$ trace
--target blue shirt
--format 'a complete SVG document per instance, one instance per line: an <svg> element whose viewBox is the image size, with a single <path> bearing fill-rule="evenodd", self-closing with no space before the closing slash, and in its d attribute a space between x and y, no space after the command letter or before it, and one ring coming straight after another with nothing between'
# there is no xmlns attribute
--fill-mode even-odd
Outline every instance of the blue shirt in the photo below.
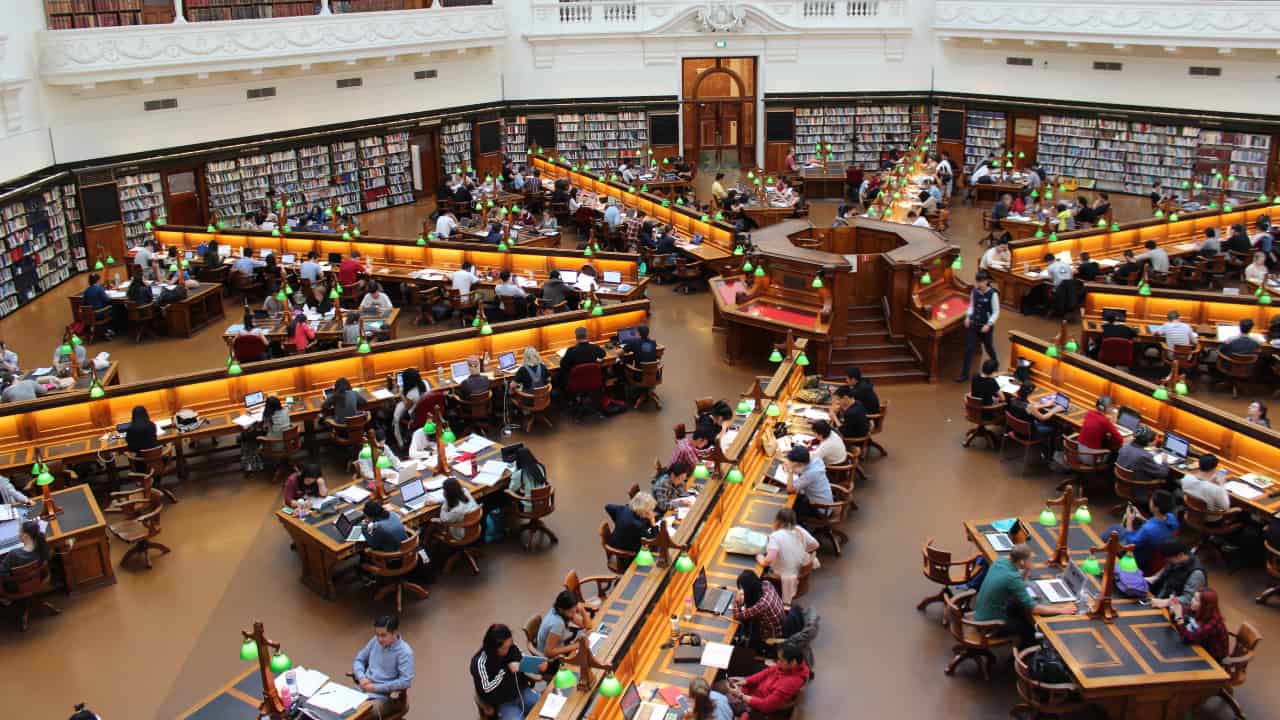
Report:
<svg viewBox="0 0 1280 720"><path fill-rule="evenodd" d="M734 716L728 699L725 695L715 690L711 690L708 695L712 705L712 712L711 716L712 720L734 720Z"/></svg>
<svg viewBox="0 0 1280 720"><path fill-rule="evenodd" d="M111 301L107 294L106 290L99 284L92 284L84 292L82 298L84 304L97 310L104 308L109 306Z"/></svg>
<svg viewBox="0 0 1280 720"><path fill-rule="evenodd" d="M247 275L252 275L257 267L265 266L265 262L255 260L251 258L242 256L233 263L233 269Z"/></svg>
<svg viewBox="0 0 1280 720"><path fill-rule="evenodd" d="M321 276L321 269L318 263L311 260L302 262L299 273L301 278L309 280L312 284L319 283Z"/></svg>
<svg viewBox="0 0 1280 720"><path fill-rule="evenodd" d="M611 205L604 211L604 218L611 228L616 228L621 222L621 214L617 206L618 205Z"/></svg>
<svg viewBox="0 0 1280 720"><path fill-rule="evenodd" d="M1165 541L1173 538L1178 528L1178 522L1175 516L1170 514L1162 521L1153 517L1148 519L1135 531L1127 531L1122 533L1121 542L1127 545L1131 544L1135 546L1134 551L1135 559L1145 571L1149 570L1147 563L1152 553Z"/></svg>
<svg viewBox="0 0 1280 720"><path fill-rule="evenodd" d="M415 672L414 654L411 648L402 638L398 638L385 648L374 636L357 655L353 662L353 673L357 682L366 677L374 683L374 693L385 695L397 690L406 690L411 686Z"/></svg>
<svg viewBox="0 0 1280 720"><path fill-rule="evenodd" d="M828 476L825 470L825 465L819 457L812 457L807 466L793 479L793 486L798 494L804 494L810 502L826 503L833 503L833 497Z"/></svg>

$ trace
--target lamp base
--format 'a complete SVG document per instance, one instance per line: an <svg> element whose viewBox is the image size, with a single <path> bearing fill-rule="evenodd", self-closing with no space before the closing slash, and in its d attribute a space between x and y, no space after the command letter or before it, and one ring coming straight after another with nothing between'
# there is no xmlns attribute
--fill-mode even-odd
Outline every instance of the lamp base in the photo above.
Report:
<svg viewBox="0 0 1280 720"><path fill-rule="evenodd" d="M54 520L56 515L65 511L54 501L47 485L42 487L42 511L39 517L47 522Z"/></svg>

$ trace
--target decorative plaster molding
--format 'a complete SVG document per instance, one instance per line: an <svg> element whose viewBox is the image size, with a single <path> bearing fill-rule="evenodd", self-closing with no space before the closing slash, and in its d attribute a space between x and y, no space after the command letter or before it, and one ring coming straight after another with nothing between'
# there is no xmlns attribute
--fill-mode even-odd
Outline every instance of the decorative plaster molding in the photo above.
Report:
<svg viewBox="0 0 1280 720"><path fill-rule="evenodd" d="M935 0L934 28L940 35L988 39L1024 39L1066 42L1097 42L1163 46L1189 46L1223 48L1280 48L1280 2L1268 0L1216 0L1210 3L1199 0L1122 0L1063 3L1056 0Z"/></svg>
<svg viewBox="0 0 1280 720"><path fill-rule="evenodd" d="M507 32L504 9L496 5L311 16L285 18L47 31L39 33L41 74L46 84L76 85L204 73L232 72L303 64L356 60L414 53L495 46L506 40Z"/></svg>

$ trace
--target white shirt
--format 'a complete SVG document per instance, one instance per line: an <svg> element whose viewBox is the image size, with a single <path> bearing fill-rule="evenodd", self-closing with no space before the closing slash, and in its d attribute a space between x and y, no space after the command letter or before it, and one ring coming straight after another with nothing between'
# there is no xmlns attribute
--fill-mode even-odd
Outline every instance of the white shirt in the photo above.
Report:
<svg viewBox="0 0 1280 720"><path fill-rule="evenodd" d="M979 166L972 175L970 183L972 185L978 183L979 179L989 176L991 172L990 168L984 163Z"/></svg>
<svg viewBox="0 0 1280 720"><path fill-rule="evenodd" d="M1073 274L1073 269L1070 264L1061 260L1056 260L1046 268L1045 272L1052 284L1055 288L1064 281L1072 278Z"/></svg>
<svg viewBox="0 0 1280 720"><path fill-rule="evenodd" d="M950 161L944 158L938 163L937 170L939 174L955 175Z"/></svg>
<svg viewBox="0 0 1280 720"><path fill-rule="evenodd" d="M1164 324L1155 329L1154 334L1166 337L1166 345L1173 350L1177 345L1188 346L1197 344L1198 336L1192 327L1180 320L1176 320Z"/></svg>
<svg viewBox="0 0 1280 720"><path fill-rule="evenodd" d="M451 215L445 214L438 217L436 228L436 234L438 239L446 239L450 237L457 226L457 222Z"/></svg>
<svg viewBox="0 0 1280 720"><path fill-rule="evenodd" d="M146 268L153 262L154 254L147 246L140 246L137 250L134 257L134 264Z"/></svg>
<svg viewBox="0 0 1280 720"><path fill-rule="evenodd" d="M1268 270L1265 264L1259 265L1250 263L1244 270L1244 277L1246 281L1253 283L1261 284L1265 279L1268 273Z"/></svg>
<svg viewBox="0 0 1280 720"><path fill-rule="evenodd" d="M985 251L980 261L979 269L990 269L994 264L998 264L1008 268L1011 261L1011 253L1006 250L1002 252L1000 246L996 246Z"/></svg>
<svg viewBox="0 0 1280 720"><path fill-rule="evenodd" d="M1181 479L1181 485L1184 495L1190 495L1199 499L1205 503L1207 510L1214 512L1226 512L1230 507L1230 496L1223 486L1211 481L1203 480L1195 475L1188 473ZM1207 518L1213 520L1218 517L1214 515Z"/></svg>
<svg viewBox="0 0 1280 720"><path fill-rule="evenodd" d="M433 437L429 437L420 427L413 432L408 452L409 459L421 460L435 455L436 447L436 443Z"/></svg>
<svg viewBox="0 0 1280 720"><path fill-rule="evenodd" d="M319 282L322 276L322 272L318 262L308 259L302 263L299 271L300 277L309 281L314 284Z"/></svg>
<svg viewBox="0 0 1280 720"><path fill-rule="evenodd" d="M842 464L848 455L842 437L838 431L834 429L827 437L821 441L816 451L817 455L823 462L824 466L829 467Z"/></svg>
<svg viewBox="0 0 1280 720"><path fill-rule="evenodd" d="M370 292L365 295L359 306L361 310L375 308L381 311L390 311L392 308L392 304L388 296L384 293L374 293Z"/></svg>
<svg viewBox="0 0 1280 720"><path fill-rule="evenodd" d="M481 278L469 270L459 269L452 274L451 279L451 288L459 291L462 298L466 299L470 292L473 285L477 283L481 282Z"/></svg>
<svg viewBox="0 0 1280 720"><path fill-rule="evenodd" d="M495 295L500 297L504 296L519 297L526 297L527 293L513 280L512 281L498 284L495 289Z"/></svg>

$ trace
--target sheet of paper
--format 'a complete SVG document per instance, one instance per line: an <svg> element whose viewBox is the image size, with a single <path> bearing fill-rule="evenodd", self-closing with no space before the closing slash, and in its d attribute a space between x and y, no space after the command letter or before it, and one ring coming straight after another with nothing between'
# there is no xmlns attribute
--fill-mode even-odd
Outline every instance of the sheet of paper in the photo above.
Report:
<svg viewBox="0 0 1280 720"><path fill-rule="evenodd" d="M485 473L503 474L508 468L507 464L500 460L487 460L480 468L480 472Z"/></svg>
<svg viewBox="0 0 1280 720"><path fill-rule="evenodd" d="M486 486L492 486L501 480L501 473L495 473L479 472L472 481L476 484Z"/></svg>
<svg viewBox="0 0 1280 720"><path fill-rule="evenodd" d="M330 682L325 685L313 696L306 703L317 708L342 715L359 706L365 699L365 694L337 683Z"/></svg>
<svg viewBox="0 0 1280 720"><path fill-rule="evenodd" d="M1223 324L1216 326L1217 336L1217 340L1220 342L1225 342L1235 338L1240 334L1239 326L1233 325Z"/></svg>
<svg viewBox="0 0 1280 720"><path fill-rule="evenodd" d="M394 397L394 393L386 388L378 388L371 393L375 400L385 400Z"/></svg>
<svg viewBox="0 0 1280 720"><path fill-rule="evenodd" d="M553 720L557 717L560 711L567 702L567 697L554 692L550 692L546 694L542 707L539 712L539 718L545 718Z"/></svg>
<svg viewBox="0 0 1280 720"><path fill-rule="evenodd" d="M733 653L733 646L725 644L713 642L709 642L705 644L700 663L702 666L713 667L719 669L727 669Z"/></svg>
<svg viewBox="0 0 1280 720"><path fill-rule="evenodd" d="M457 445L458 449L462 452L476 454L493 445L494 442L482 436L473 434Z"/></svg>
<svg viewBox="0 0 1280 720"><path fill-rule="evenodd" d="M469 460L461 461L452 464L452 468L459 473L463 475L469 476L473 475L474 471L473 461Z"/></svg>
<svg viewBox="0 0 1280 720"><path fill-rule="evenodd" d="M824 420L829 419L829 413L826 409L814 407L809 407L803 413L804 417L810 420Z"/></svg>
<svg viewBox="0 0 1280 720"><path fill-rule="evenodd" d="M357 504L362 502L370 496L370 491L356 485L351 485L336 494L345 501L352 504Z"/></svg>
<svg viewBox="0 0 1280 720"><path fill-rule="evenodd" d="M788 480L789 472L785 463L779 463L773 474L774 479L781 483L785 484Z"/></svg>
<svg viewBox="0 0 1280 720"><path fill-rule="evenodd" d="M1233 480L1225 482L1224 487L1229 493L1251 500L1261 497L1263 493L1250 485L1243 482Z"/></svg>
<svg viewBox="0 0 1280 720"><path fill-rule="evenodd" d="M242 414L233 419L233 422L237 425L246 430L256 423L252 416Z"/></svg>

